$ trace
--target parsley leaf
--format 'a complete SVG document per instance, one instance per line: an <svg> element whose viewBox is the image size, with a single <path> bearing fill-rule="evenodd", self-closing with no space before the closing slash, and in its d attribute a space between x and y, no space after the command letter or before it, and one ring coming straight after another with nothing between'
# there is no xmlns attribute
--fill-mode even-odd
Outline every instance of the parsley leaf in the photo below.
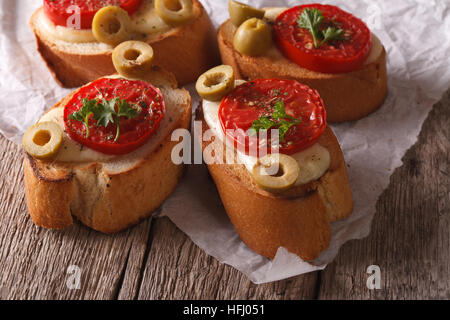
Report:
<svg viewBox="0 0 450 320"><path fill-rule="evenodd" d="M281 142L284 141L284 137L287 132L291 127L300 123L300 119L296 119L286 114L283 101L277 101L274 106L274 111L270 117L265 116L261 116L256 120L253 121L249 133L251 135L256 135L259 130L267 130L271 128L277 128L279 131L279 137Z"/></svg>
<svg viewBox="0 0 450 320"><path fill-rule="evenodd" d="M323 21L323 16L320 10L314 8L312 9L306 8L299 17L297 22L299 27L309 30L313 37L315 49L318 47L318 41L320 30L319 28Z"/></svg>
<svg viewBox="0 0 450 320"><path fill-rule="evenodd" d="M116 115L117 125L117 129L116 136L114 140L116 142L120 134L120 117L123 116L129 118L136 118L138 114L136 110L132 108L128 102L127 101L118 99L118 108Z"/></svg>
<svg viewBox="0 0 450 320"><path fill-rule="evenodd" d="M79 110L69 115L69 119L77 121L83 122L86 128L86 139L89 135L89 124L88 122L91 115L93 115L93 119L97 121L97 125L100 126L106 127L110 124L117 124L116 135L114 141L117 141L120 134L120 117L123 116L130 119L138 117L138 112L133 108L130 105L126 100L122 100L117 97L109 101L103 98L101 102L97 99L83 99L83 105ZM116 109L116 104L117 106L117 112Z"/></svg>
<svg viewBox="0 0 450 320"><path fill-rule="evenodd" d="M329 27L324 31L322 32L323 36L323 39L319 45L319 46L323 44L328 41L335 40L342 40L343 33L344 33L342 29L338 29L333 27Z"/></svg>
<svg viewBox="0 0 450 320"><path fill-rule="evenodd" d="M89 117L97 112L96 108L97 102L97 100L90 100L85 98L84 100L83 98L83 105L78 111L74 112L68 116L69 119L81 122L83 122L86 129L86 139L89 135Z"/></svg>
<svg viewBox="0 0 450 320"><path fill-rule="evenodd" d="M122 100L118 99L118 105L117 116L123 116L129 118L136 118L138 114L137 110L131 107L129 103L125 100Z"/></svg>
<svg viewBox="0 0 450 320"><path fill-rule="evenodd" d="M279 101L275 103L274 107L274 111L272 115L272 116L274 119L278 119L287 118L291 120L296 120L296 119L286 114L283 101Z"/></svg>
<svg viewBox="0 0 450 320"><path fill-rule="evenodd" d="M284 141L284 137L288 130L293 126L300 123L300 120L296 119L292 122L285 121L287 120L283 120L280 122L280 126L278 127L280 140L282 142Z"/></svg>
<svg viewBox="0 0 450 320"><path fill-rule="evenodd" d="M250 135L256 135L258 131L263 130L267 130L277 125L277 122L274 121L269 119L268 117L260 116L258 119L253 121L250 130Z"/></svg>
<svg viewBox="0 0 450 320"><path fill-rule="evenodd" d="M319 30L322 24L324 19L322 12L320 10L313 8L312 9L306 8L298 18L297 23L298 27L309 30L313 38L314 43L314 47L317 48L328 41L337 40L343 40L343 36L344 30L340 28L330 27L324 30ZM322 40L319 42L320 38Z"/></svg>
<svg viewBox="0 0 450 320"><path fill-rule="evenodd" d="M115 98L115 99L108 101L105 99L102 100L102 106L100 109L98 116L96 117L97 123L100 126L106 127L111 123L115 123L114 116L116 112L115 109L115 105L118 99L119 98Z"/></svg>

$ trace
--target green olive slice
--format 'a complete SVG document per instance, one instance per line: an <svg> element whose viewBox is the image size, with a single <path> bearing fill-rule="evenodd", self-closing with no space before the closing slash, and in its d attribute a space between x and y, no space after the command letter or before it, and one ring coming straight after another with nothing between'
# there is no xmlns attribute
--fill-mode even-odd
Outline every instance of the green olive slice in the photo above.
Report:
<svg viewBox="0 0 450 320"><path fill-rule="evenodd" d="M229 8L230 20L234 26L238 27L245 21L251 18L255 18L262 19L265 14L265 10L258 9L239 2L233 0L229 0Z"/></svg>
<svg viewBox="0 0 450 320"><path fill-rule="evenodd" d="M114 50L112 56L113 63L118 73L123 76L129 78L141 78L148 73L152 66L154 55L152 47L147 43L139 41L126 41L117 46Z"/></svg>
<svg viewBox="0 0 450 320"><path fill-rule="evenodd" d="M262 8L265 10L264 19L267 21L274 23L277 17L282 13L287 10L289 9L285 7L264 7L266 8Z"/></svg>
<svg viewBox="0 0 450 320"><path fill-rule="evenodd" d="M131 20L127 12L121 8L117 6L106 6L99 10L95 15L92 24L92 31L97 41L109 44L115 46L122 42L126 40L130 37Z"/></svg>
<svg viewBox="0 0 450 320"><path fill-rule="evenodd" d="M242 23L237 30L234 36L233 43L236 50L244 55L255 56L261 55L268 51L272 45L272 32L270 27L267 23L260 19L255 18L251 18Z"/></svg>
<svg viewBox="0 0 450 320"><path fill-rule="evenodd" d="M22 142L23 147L28 154L35 158L40 159L51 159L55 157L59 150L61 146L63 139L63 132L60 126L54 122L40 122L30 127L25 133Z"/></svg>
<svg viewBox="0 0 450 320"><path fill-rule="evenodd" d="M179 25L188 21L193 17L193 5L192 0L155 0L155 8L157 13L162 20L167 23L173 25Z"/></svg>
<svg viewBox="0 0 450 320"><path fill-rule="evenodd" d="M293 186L297 180L299 175L299 167L297 162L293 157L283 154L269 154L259 159L258 163L253 168L252 173L255 181L260 187L270 192L281 192Z"/></svg>
<svg viewBox="0 0 450 320"><path fill-rule="evenodd" d="M232 67L227 65L220 65L209 70L203 74L199 77L196 83L196 89L199 95L203 98L210 101L219 101L228 93L234 88L234 72Z"/></svg>

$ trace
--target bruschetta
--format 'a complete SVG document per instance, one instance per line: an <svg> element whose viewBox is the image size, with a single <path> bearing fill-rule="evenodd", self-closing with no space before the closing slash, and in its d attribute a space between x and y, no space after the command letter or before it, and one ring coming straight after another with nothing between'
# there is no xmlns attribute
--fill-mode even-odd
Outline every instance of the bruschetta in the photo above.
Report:
<svg viewBox="0 0 450 320"><path fill-rule="evenodd" d="M360 119L378 109L384 103L387 93L386 51L377 36L371 32L364 22L351 14L331 5L311 4L300 5L292 8L272 8L258 9L230 0L229 5L231 18L221 25L218 32L218 42L223 64L233 66L237 79L274 78L294 79L319 91L327 109L328 121L333 123Z"/></svg>
<svg viewBox="0 0 450 320"><path fill-rule="evenodd" d="M215 30L208 15L198 0L76 0L43 0L43 6L32 14L30 25L36 37L38 50L59 84L65 87L78 87L101 77L115 72L111 57L114 47L125 40L137 40L144 41L151 45L156 53L155 64L173 73L180 85L194 82L200 74L218 63L219 57Z"/></svg>
<svg viewBox="0 0 450 320"><path fill-rule="evenodd" d="M198 79L196 87L203 99L196 113L196 120L202 124L202 136L198 137L202 146L204 159L215 183L228 216L242 239L250 249L270 259L274 258L279 247L283 247L307 261L313 260L330 245L330 223L348 217L353 209L353 200L343 155L338 142L331 128L327 126L325 106L317 91L297 81L271 78L245 81L235 80L232 66L223 65L212 69Z"/></svg>
<svg viewBox="0 0 450 320"><path fill-rule="evenodd" d="M175 164L171 159L171 151L176 142L171 141L171 133L178 128L189 129L191 118L191 97L185 89L178 89L174 75L160 67L148 65L145 61L126 61L122 66L118 55L127 51L117 47L115 54L120 72L132 66L134 74L141 73L139 78L117 74L100 78L81 87L56 104L43 115L38 122L27 130L23 138L25 156L23 160L27 206L33 222L38 226L55 229L68 228L73 222L73 216L86 225L104 233L114 233L136 224L157 209L175 188L182 177L184 166ZM122 44L132 51L149 45L132 41ZM142 65L145 71L137 72L136 65Z"/></svg>

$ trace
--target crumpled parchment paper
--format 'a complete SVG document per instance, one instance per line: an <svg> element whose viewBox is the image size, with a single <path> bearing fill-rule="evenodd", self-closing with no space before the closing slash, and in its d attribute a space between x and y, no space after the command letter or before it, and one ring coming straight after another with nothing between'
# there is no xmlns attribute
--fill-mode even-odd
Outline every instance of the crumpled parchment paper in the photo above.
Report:
<svg viewBox="0 0 450 320"><path fill-rule="evenodd" d="M346 220L332 224L332 238L330 246L312 265L281 248L272 262L254 253L243 244L230 222L222 206L216 190L203 165L192 165L177 190L163 205L162 214L167 216L201 248L221 262L229 264L246 274L252 282L259 283L270 282L321 269L333 260L342 244L352 239L361 239L369 234L377 199L389 183L389 178L393 171L402 164L401 160L406 151L415 143L423 122L432 106L450 86L450 2L438 0L334 0L317 2L337 5L363 19L381 40L388 54L389 96L380 110L362 120L332 126L341 144L348 166L348 172L355 201L354 213ZM58 87L36 51L34 37L27 23L33 11L41 5L41 1L31 0L1 0L0 5L0 64L0 132L10 140L20 143L23 132L40 117L43 112L71 91ZM216 27L228 18L227 1L202 0ZM242 1L258 7L271 6L289 7L308 2L304 1ZM193 97L193 106L197 106L199 100L191 84L189 89Z"/></svg>

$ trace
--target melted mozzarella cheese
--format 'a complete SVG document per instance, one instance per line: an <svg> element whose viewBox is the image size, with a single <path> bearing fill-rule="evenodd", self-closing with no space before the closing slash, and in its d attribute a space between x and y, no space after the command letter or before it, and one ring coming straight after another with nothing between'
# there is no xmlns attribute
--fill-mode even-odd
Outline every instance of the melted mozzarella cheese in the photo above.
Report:
<svg viewBox="0 0 450 320"><path fill-rule="evenodd" d="M311 147L295 154L291 155L297 162L300 169L299 176L295 184L296 185L306 184L307 183L318 179L328 170L330 163L330 155L327 149L316 143ZM233 144L225 137L220 122L218 114L220 103L206 100L203 100L203 110L204 118L209 127L217 138L227 143L227 147L233 148ZM236 149L237 159L241 165L242 163L250 173L252 172L254 167L258 161L258 158L247 155ZM243 82L236 82L236 85Z"/></svg>
<svg viewBox="0 0 450 320"><path fill-rule="evenodd" d="M37 20L40 24L40 28L44 31L46 35L56 39L68 42L77 43L91 42L95 42L96 40L91 29L86 29L78 30L61 26L57 26L50 20L46 16L43 10L40 10Z"/></svg>
<svg viewBox="0 0 450 320"><path fill-rule="evenodd" d="M132 27L134 31L141 33L148 34L152 34L164 32L170 29L170 26L163 21L156 12L154 0L144 0L140 8L136 13L132 15Z"/></svg>
<svg viewBox="0 0 450 320"><path fill-rule="evenodd" d="M162 20L158 15L155 8L154 0L144 0L141 5L138 11L131 16L131 25L132 31L136 34L154 35L160 33L162 33L172 28ZM46 34L58 40L74 43L83 43L96 42L96 40L91 29L78 30L56 25L50 20L46 16L43 10L40 10L37 21Z"/></svg>
<svg viewBox="0 0 450 320"><path fill-rule="evenodd" d="M319 179L329 168L331 159L330 154L327 149L317 143L312 146L300 152L291 155L297 162L299 166L299 176L297 180L296 185L303 184Z"/></svg>
<svg viewBox="0 0 450 320"><path fill-rule="evenodd" d="M369 55L364 64L367 65L376 61L381 54L382 54L383 48L382 44L380 40L376 35L372 33L372 46L371 51Z"/></svg>

